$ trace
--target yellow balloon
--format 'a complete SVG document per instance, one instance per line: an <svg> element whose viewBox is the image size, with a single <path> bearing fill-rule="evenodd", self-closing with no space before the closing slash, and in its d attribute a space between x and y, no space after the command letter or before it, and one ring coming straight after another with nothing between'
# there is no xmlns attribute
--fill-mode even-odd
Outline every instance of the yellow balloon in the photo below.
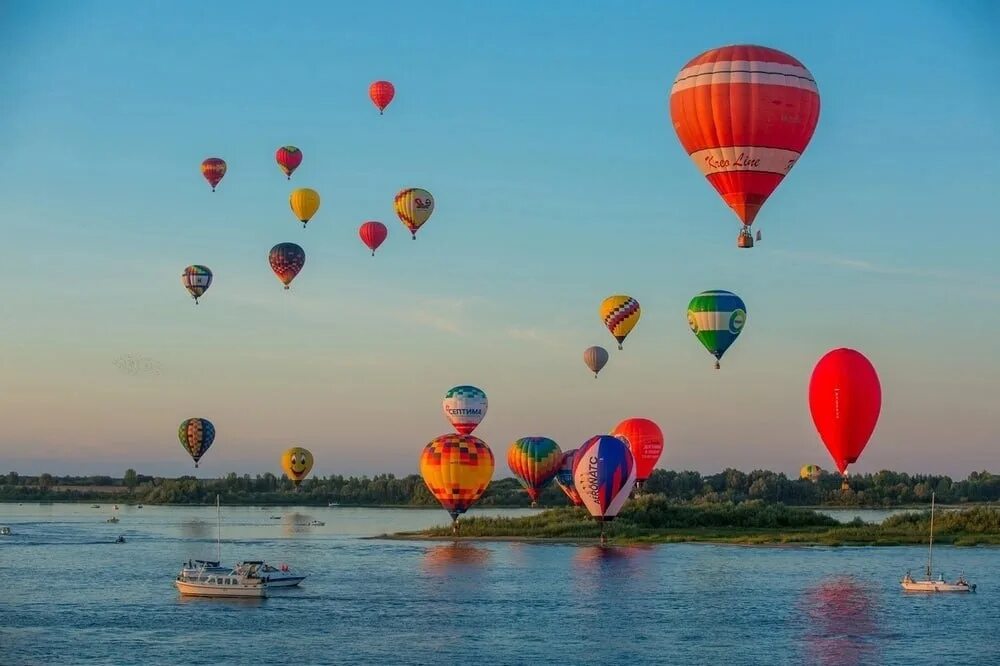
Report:
<svg viewBox="0 0 1000 666"><path fill-rule="evenodd" d="M817 465L811 464L806 464L800 470L800 479L807 479L816 482L820 477L822 473L822 469Z"/></svg>
<svg viewBox="0 0 1000 666"><path fill-rule="evenodd" d="M289 200L291 209L297 218L302 222L304 227L309 220L316 214L320 205L320 196L316 191L308 188L301 188L293 191L290 196Z"/></svg>
<svg viewBox="0 0 1000 666"><path fill-rule="evenodd" d="M417 231L430 217L434 209L434 199L430 192L419 188L408 188L402 190L395 196L394 203L396 212L401 221L411 233L414 240Z"/></svg>
<svg viewBox="0 0 1000 666"><path fill-rule="evenodd" d="M485 442L471 435L451 433L436 438L425 447L420 459L420 472L429 490L449 513L457 525L458 516L464 512L479 499L491 481L495 464L493 454Z"/></svg>
<svg viewBox="0 0 1000 666"><path fill-rule="evenodd" d="M614 295L605 299L600 306L600 316L611 333L619 343L619 349L622 349L622 343L637 323L641 315L641 309L637 300L627 295Z"/></svg>
<svg viewBox="0 0 1000 666"><path fill-rule="evenodd" d="M282 454L281 461L281 465L283 470L296 487L307 477L313 466L313 455L306 449L299 447L294 447L287 450Z"/></svg>

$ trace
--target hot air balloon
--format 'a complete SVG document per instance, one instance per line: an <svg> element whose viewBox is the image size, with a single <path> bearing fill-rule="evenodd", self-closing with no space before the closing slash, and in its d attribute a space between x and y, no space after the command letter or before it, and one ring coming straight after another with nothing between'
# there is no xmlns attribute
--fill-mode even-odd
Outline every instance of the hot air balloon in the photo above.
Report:
<svg viewBox="0 0 1000 666"><path fill-rule="evenodd" d="M426 445L420 458L420 472L428 489L452 517L454 533L458 531L458 516L466 512L481 496L491 481L494 468L494 457L486 443L472 435L451 433L439 436Z"/></svg>
<svg viewBox="0 0 1000 666"><path fill-rule="evenodd" d="M306 478L312 469L314 460L311 452L304 448L298 447L292 447L285 451L281 457L281 465L284 472L292 482L297 489L299 484Z"/></svg>
<svg viewBox="0 0 1000 666"><path fill-rule="evenodd" d="M197 305L199 299L210 286L212 281L213 276L212 272L208 267L201 265L191 265L185 268L181 276L183 285L194 299Z"/></svg>
<svg viewBox="0 0 1000 666"><path fill-rule="evenodd" d="M609 358L609 354L603 347L597 346L591 346L585 350L583 355L584 361L587 366L594 374L596 380L600 371L606 364Z"/></svg>
<svg viewBox="0 0 1000 666"><path fill-rule="evenodd" d="M627 445L615 437L608 435L599 435L588 439L575 453L573 477L575 488L592 517L601 523L601 543L605 543L604 523L615 518L632 491L636 477L636 469L633 457Z"/></svg>
<svg viewBox="0 0 1000 666"><path fill-rule="evenodd" d="M603 301L600 308L600 315L607 328L619 343L618 348L622 350L622 343L641 317L641 309L638 301L628 295L613 295Z"/></svg>
<svg viewBox="0 0 1000 666"><path fill-rule="evenodd" d="M308 188L300 188L295 190L290 194L289 201L291 209L295 215L302 223L304 229L309 221L316 213L320 205L320 196L316 191Z"/></svg>
<svg viewBox="0 0 1000 666"><path fill-rule="evenodd" d="M546 437L525 437L517 440L510 445L507 456L508 466L524 487L531 500L532 506L536 506L541 491L555 476L562 464L563 455L555 441Z"/></svg>
<svg viewBox="0 0 1000 666"><path fill-rule="evenodd" d="M287 291L291 282L304 266L305 258L304 250L298 244L287 242L276 244L269 252L269 261L271 268Z"/></svg>
<svg viewBox="0 0 1000 666"><path fill-rule="evenodd" d="M277 149L275 156L276 161L280 168L286 175L289 181L292 174L301 163L303 158L303 154L297 147L288 145Z"/></svg>
<svg viewBox="0 0 1000 666"><path fill-rule="evenodd" d="M197 469L199 461L212 445L215 437L215 429L212 423L205 418L188 418L181 423L178 432L179 441L193 459Z"/></svg>
<svg viewBox="0 0 1000 666"><path fill-rule="evenodd" d="M800 470L800 479L805 480L809 480L814 483L818 481L822 473L821 469L818 465L812 464L805 464Z"/></svg>
<svg viewBox="0 0 1000 666"><path fill-rule="evenodd" d="M664 445L664 436L659 426L651 420L644 418L630 418L622 421L609 433L626 444L634 457L636 469L636 487L640 490L652 472L662 453Z"/></svg>
<svg viewBox="0 0 1000 666"><path fill-rule="evenodd" d="M471 434L485 417L488 406L487 396L482 390L473 386L463 385L454 387L448 390L443 400L443 409L446 417L459 434Z"/></svg>
<svg viewBox="0 0 1000 666"><path fill-rule="evenodd" d="M866 357L853 349L839 348L830 351L821 358L813 370L809 385L809 406L814 423L837 468L844 477L843 487L847 487L846 471L849 464L856 462L872 435L880 413L881 403L881 389L879 379L875 369Z"/></svg>
<svg viewBox="0 0 1000 666"><path fill-rule="evenodd" d="M379 110L381 116L394 97L394 87L392 83L388 81L381 80L370 83L369 91L369 95L373 103Z"/></svg>
<svg viewBox="0 0 1000 666"><path fill-rule="evenodd" d="M574 506L582 506L583 502L576 490L573 477L573 466L577 449L573 449L566 451L563 455L561 465L555 476L556 484L560 487L570 500Z"/></svg>
<svg viewBox="0 0 1000 666"><path fill-rule="evenodd" d="M377 221L367 221L360 226L359 231L359 235L362 241L371 251L372 256L375 256L375 251L384 241L387 237L388 231L385 225Z"/></svg>
<svg viewBox="0 0 1000 666"><path fill-rule="evenodd" d="M201 170L203 177L207 180L211 187L213 192L226 173L227 169L227 165L225 161L220 158L211 157L204 160L201 165Z"/></svg>
<svg viewBox="0 0 1000 666"><path fill-rule="evenodd" d="M761 207L799 158L811 139L819 117L820 99L816 83L809 71L796 58L777 50L755 45L732 45L706 51L686 64L675 80L670 95L670 112L674 128L684 149L744 225L738 238L738 247L753 247L750 228Z"/></svg>
<svg viewBox="0 0 1000 666"><path fill-rule="evenodd" d="M689 303L687 315L689 326L699 340L716 359L715 368L719 370L721 357L742 332L747 316L746 307L741 298L730 292L722 290L712 290L702 292L694 297Z"/></svg>
<svg viewBox="0 0 1000 666"><path fill-rule="evenodd" d="M433 197L428 191L418 188L409 188L401 190L395 197L394 204L397 215L403 224L410 232L414 240L418 229L427 221L433 212L435 203Z"/></svg>

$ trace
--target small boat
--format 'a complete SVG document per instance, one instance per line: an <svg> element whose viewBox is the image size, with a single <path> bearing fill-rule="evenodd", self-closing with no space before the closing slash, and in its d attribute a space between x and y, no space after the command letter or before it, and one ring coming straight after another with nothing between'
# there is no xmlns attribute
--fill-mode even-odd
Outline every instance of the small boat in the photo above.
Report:
<svg viewBox="0 0 1000 666"><path fill-rule="evenodd" d="M272 520L280 520L281 518L281 516L277 516L274 515L270 516L271 521Z"/></svg>
<svg viewBox="0 0 1000 666"><path fill-rule="evenodd" d="M976 586L965 579L964 575L960 575L954 583L949 583L944 580L943 573L939 574L938 579L932 579L932 556L935 501L935 493L932 492L932 500L928 558L924 579L916 580L907 572L900 582L902 589L908 592L960 592L964 593L975 592Z"/></svg>
<svg viewBox="0 0 1000 666"><path fill-rule="evenodd" d="M193 578L202 577L212 574L223 574L233 571L237 572L253 568L269 587L289 587L296 586L304 580L306 576L294 573L287 564L282 564L277 567L270 565L263 561L243 561L236 564L232 569L220 566L220 561L194 560L188 562L186 567L182 568L181 574Z"/></svg>
<svg viewBox="0 0 1000 666"><path fill-rule="evenodd" d="M123 535L119 535L115 543L126 543L126 541Z"/></svg>
<svg viewBox="0 0 1000 666"><path fill-rule="evenodd" d="M143 507L143 505L142 504L138 504L137 507L137 509L142 509Z"/></svg>
<svg viewBox="0 0 1000 666"><path fill-rule="evenodd" d="M325 522L317 520L313 520L307 525L314 526L325 526Z"/></svg>
<svg viewBox="0 0 1000 666"><path fill-rule="evenodd" d="M119 523L119 519L115 516L111 516L113 517L108 518L106 522L111 523Z"/></svg>
<svg viewBox="0 0 1000 666"><path fill-rule="evenodd" d="M113 510L117 511L118 509L119 511L119 507L116 503L113 508Z"/></svg>
<svg viewBox="0 0 1000 666"><path fill-rule="evenodd" d="M181 595L186 596L240 598L266 598L268 584L259 574L257 567L248 566L232 570L227 573L205 572L189 574L184 570L175 578L175 584Z"/></svg>
<svg viewBox="0 0 1000 666"><path fill-rule="evenodd" d="M339 505L339 503L335 502L329 502L328 505L328 507L338 507Z"/></svg>
<svg viewBox="0 0 1000 666"><path fill-rule="evenodd" d="M0 536L11 536L12 534L10 527L6 526L0 526Z"/></svg>
<svg viewBox="0 0 1000 666"><path fill-rule="evenodd" d="M90 507L92 508L101 508L99 504L95 504Z"/></svg>

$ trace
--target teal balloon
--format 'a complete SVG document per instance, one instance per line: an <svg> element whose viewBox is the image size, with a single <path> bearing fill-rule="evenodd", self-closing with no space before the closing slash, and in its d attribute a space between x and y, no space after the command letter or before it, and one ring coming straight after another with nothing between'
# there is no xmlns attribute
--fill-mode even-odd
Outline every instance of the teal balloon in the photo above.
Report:
<svg viewBox="0 0 1000 666"><path fill-rule="evenodd" d="M731 292L722 290L712 290L702 292L694 297L689 304L687 313L689 326L699 340L716 359L716 370L720 367L719 361L728 349L739 336L745 325L747 318L746 306L740 297Z"/></svg>

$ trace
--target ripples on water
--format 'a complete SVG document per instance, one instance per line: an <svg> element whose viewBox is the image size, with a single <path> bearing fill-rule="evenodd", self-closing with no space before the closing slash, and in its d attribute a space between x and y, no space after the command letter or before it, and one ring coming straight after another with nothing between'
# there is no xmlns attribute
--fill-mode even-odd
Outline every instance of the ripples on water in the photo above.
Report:
<svg viewBox="0 0 1000 666"><path fill-rule="evenodd" d="M104 524L108 512L79 505L0 505L0 523L12 526L15 536L0 538L0 664L249 664L271 662L315 663L456 664L592 664L1000 664L1000 548L942 549L935 556L950 578L963 570L980 588L975 595L906 596L898 588L898 578L907 569L919 571L926 553L923 548L755 548L697 545L678 545L607 548L554 544L371 541L357 537L445 523L448 517L442 511L330 508L223 508L223 561L261 557L290 564L310 575L300 589L276 590L267 600L181 599L171 584L182 560L215 555L215 508L122 507L120 524ZM112 544L120 532L129 542Z"/></svg>

